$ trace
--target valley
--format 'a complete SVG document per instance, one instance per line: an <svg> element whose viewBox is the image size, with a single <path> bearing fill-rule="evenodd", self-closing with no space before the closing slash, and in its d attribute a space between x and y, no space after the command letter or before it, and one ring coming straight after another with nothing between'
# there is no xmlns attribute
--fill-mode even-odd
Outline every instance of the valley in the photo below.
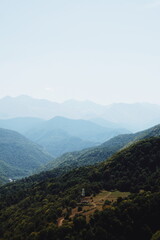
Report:
<svg viewBox="0 0 160 240"><path fill-rule="evenodd" d="M139 0L135 1L119 0L109 1L101 0L97 1L89 0L85 1L65 0L55 1L33 0L1 0L0 5L0 155L0 240L160 240L160 60L160 0Z"/></svg>
<svg viewBox="0 0 160 240"><path fill-rule="evenodd" d="M159 231L160 213L159 205L160 199L160 125L156 125L143 131L131 133L124 129L108 128L89 121L69 119L62 117L56 117L49 120L26 118L20 118L0 121L2 125L11 129L0 128L0 219L1 223L0 230L0 240L52 240L54 235L54 240L88 240L92 239L97 240L101 239L108 240L133 240L138 239L138 234L142 235L140 240L149 240ZM141 212L146 212L145 218Z"/></svg>

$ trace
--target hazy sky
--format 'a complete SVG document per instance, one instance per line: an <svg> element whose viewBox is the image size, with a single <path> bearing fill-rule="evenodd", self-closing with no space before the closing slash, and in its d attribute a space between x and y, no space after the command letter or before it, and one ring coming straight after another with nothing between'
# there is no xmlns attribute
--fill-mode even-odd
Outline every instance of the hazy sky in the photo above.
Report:
<svg viewBox="0 0 160 240"><path fill-rule="evenodd" d="M65 0L0 0L0 98L7 95L14 96L22 94L26 94L34 97L45 98L55 101L63 101L69 99L85 100L87 99L98 103L107 104L114 102L145 102L160 103L160 0Z"/></svg>

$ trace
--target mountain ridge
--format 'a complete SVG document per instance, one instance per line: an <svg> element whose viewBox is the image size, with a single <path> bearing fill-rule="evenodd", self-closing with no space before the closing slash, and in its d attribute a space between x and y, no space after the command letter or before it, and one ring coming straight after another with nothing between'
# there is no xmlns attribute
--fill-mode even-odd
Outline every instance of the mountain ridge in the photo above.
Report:
<svg viewBox="0 0 160 240"><path fill-rule="evenodd" d="M123 129L112 129L100 126L98 124L91 122L87 120L79 119L71 119L63 117L58 116L43 122L29 131L25 133L25 136L35 142L45 147L47 151L56 157L61 155L66 152L70 152L72 151L79 150L98 145L108 139L112 137L121 133L130 131Z"/></svg>
<svg viewBox="0 0 160 240"><path fill-rule="evenodd" d="M131 145L132 144L140 140L145 139L152 137L159 137L160 135L160 124L159 124L155 126L146 130L138 132L134 134L122 134L112 138L107 141L99 146L71 153L67 153L55 159L45 166L44 167L45 170L49 170L56 167L65 167L63 166L77 167L96 164L105 160L110 157L117 152L124 148L124 149Z"/></svg>
<svg viewBox="0 0 160 240"><path fill-rule="evenodd" d="M5 179L5 181L10 178L19 178L27 176L34 172L37 169L44 164L48 162L53 158L39 146L32 142L28 139L22 135L15 131L0 128L0 168L1 178Z"/></svg>
<svg viewBox="0 0 160 240"><path fill-rule="evenodd" d="M9 97L0 99L0 118L28 117L35 117L48 119L57 116L57 115L76 119L80 118L85 119L101 118L121 125L122 128L126 128L132 131L139 131L157 124L160 120L160 106L155 104L147 103L138 103L132 104L122 103L118 103L107 105L102 105L98 104L88 101L79 101L73 100L62 103L58 103L54 102L44 99L40 99L32 98L28 96L21 96L17 97Z"/></svg>

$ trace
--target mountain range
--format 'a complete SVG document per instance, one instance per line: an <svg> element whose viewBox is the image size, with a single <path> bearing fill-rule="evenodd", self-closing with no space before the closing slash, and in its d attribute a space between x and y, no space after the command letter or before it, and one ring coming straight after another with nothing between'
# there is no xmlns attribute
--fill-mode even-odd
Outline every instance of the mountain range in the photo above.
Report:
<svg viewBox="0 0 160 240"><path fill-rule="evenodd" d="M134 142L143 139L160 136L160 125L156 125L155 127L133 134L123 134L112 138L98 146L92 147L97 143L88 141L94 138L98 139L97 136L103 137L106 134L113 133L112 131L85 120L73 120L60 117L56 117L47 121L39 119L34 119L34 123L38 124L31 130L29 130L28 135L32 141L29 140L20 134L14 131L4 129L0 129L0 160L1 182L6 182L10 178L21 178L31 174L35 171L44 170L49 170L55 168L64 168L71 169L83 166L96 164L105 160L121 149L128 146ZM22 123L22 122L26 123L26 118L22 119L15 119ZM6 120L13 128L12 120ZM33 119L30 119L30 125L25 124L30 127ZM53 156L58 156L59 155L60 157L53 159ZM19 127L23 129L22 125L20 123ZM84 148L84 150L74 151ZM18 122L14 119L13 123ZM75 136L69 135L69 133L74 135ZM81 138L78 138L79 134ZM91 139L87 138L91 136ZM33 143L34 140L37 143ZM64 152L68 152L63 155ZM51 156L48 152L52 154Z"/></svg>
<svg viewBox="0 0 160 240"><path fill-rule="evenodd" d="M147 139L151 137L160 137L160 124L149 129L133 134L125 134L119 135L110 139L104 143L99 146L75 152L67 153L57 158L50 162L45 166L42 168L45 170L49 170L53 168L60 167L67 167L74 168L83 166L88 165L92 165L103 161L107 159L113 155L113 154L122 149L127 147L133 143L143 139Z"/></svg>
<svg viewBox="0 0 160 240"><path fill-rule="evenodd" d="M68 101L62 104L54 103L44 100L33 99L24 95L14 99L10 98L0 99L0 186L0 239L7 240L40 240L44 239L51 240L83 240L118 240L156 240L160 239L160 131L160 124L142 131L131 133L127 129L138 130L159 122L159 106L147 104L115 104L108 106L102 106L86 101L84 108L82 102ZM73 151L64 154L60 156L64 151ZM7 102L8 109L3 108ZM82 148L86 148L79 151L74 151ZM53 115L48 120L49 114ZM53 155L59 157L53 159Z"/></svg>
<svg viewBox="0 0 160 240"><path fill-rule="evenodd" d="M117 128L125 128L131 131L139 131L150 127L159 123L160 119L160 106L158 105L146 103L135 103L133 104L117 103L109 105L101 105L88 101L84 101L82 102L74 100L70 100L63 103L57 103L42 99L35 99L28 96L23 95L16 97L7 97L0 99L0 119L5 118L28 117L32 117L46 119L50 119L56 116L60 116L68 118L79 119L92 120L99 119L99 125L100 123L104 126L106 120L106 124L112 123L117 124Z"/></svg>
<svg viewBox="0 0 160 240"><path fill-rule="evenodd" d="M70 119L62 117L56 117L54 118L43 122L37 126L25 133L25 136L35 142L41 145L51 154L55 157L61 155L66 152L69 152L79 150L97 145L109 139L114 136L118 135L121 133L125 133L130 132L124 129L116 129L108 128L100 126L95 123L85 120L78 120Z"/></svg>
<svg viewBox="0 0 160 240"><path fill-rule="evenodd" d="M97 124L90 121L84 120L80 120L70 119L62 117L56 117L49 120L46 120L38 118L25 117L21 118L5 119L0 119L0 127L5 128L16 131L22 134L31 140L43 146L52 156L57 157L67 152L75 151L94 146L98 145L103 142L112 137L122 133L128 133L128 130L114 127L103 127Z"/></svg>

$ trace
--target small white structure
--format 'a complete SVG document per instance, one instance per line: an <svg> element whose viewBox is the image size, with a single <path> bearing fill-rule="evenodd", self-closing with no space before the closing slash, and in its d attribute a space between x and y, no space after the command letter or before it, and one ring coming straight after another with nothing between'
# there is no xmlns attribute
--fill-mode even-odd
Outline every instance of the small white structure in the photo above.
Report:
<svg viewBox="0 0 160 240"><path fill-rule="evenodd" d="M85 190L86 189L82 188L82 195L81 193L82 197L85 197Z"/></svg>

